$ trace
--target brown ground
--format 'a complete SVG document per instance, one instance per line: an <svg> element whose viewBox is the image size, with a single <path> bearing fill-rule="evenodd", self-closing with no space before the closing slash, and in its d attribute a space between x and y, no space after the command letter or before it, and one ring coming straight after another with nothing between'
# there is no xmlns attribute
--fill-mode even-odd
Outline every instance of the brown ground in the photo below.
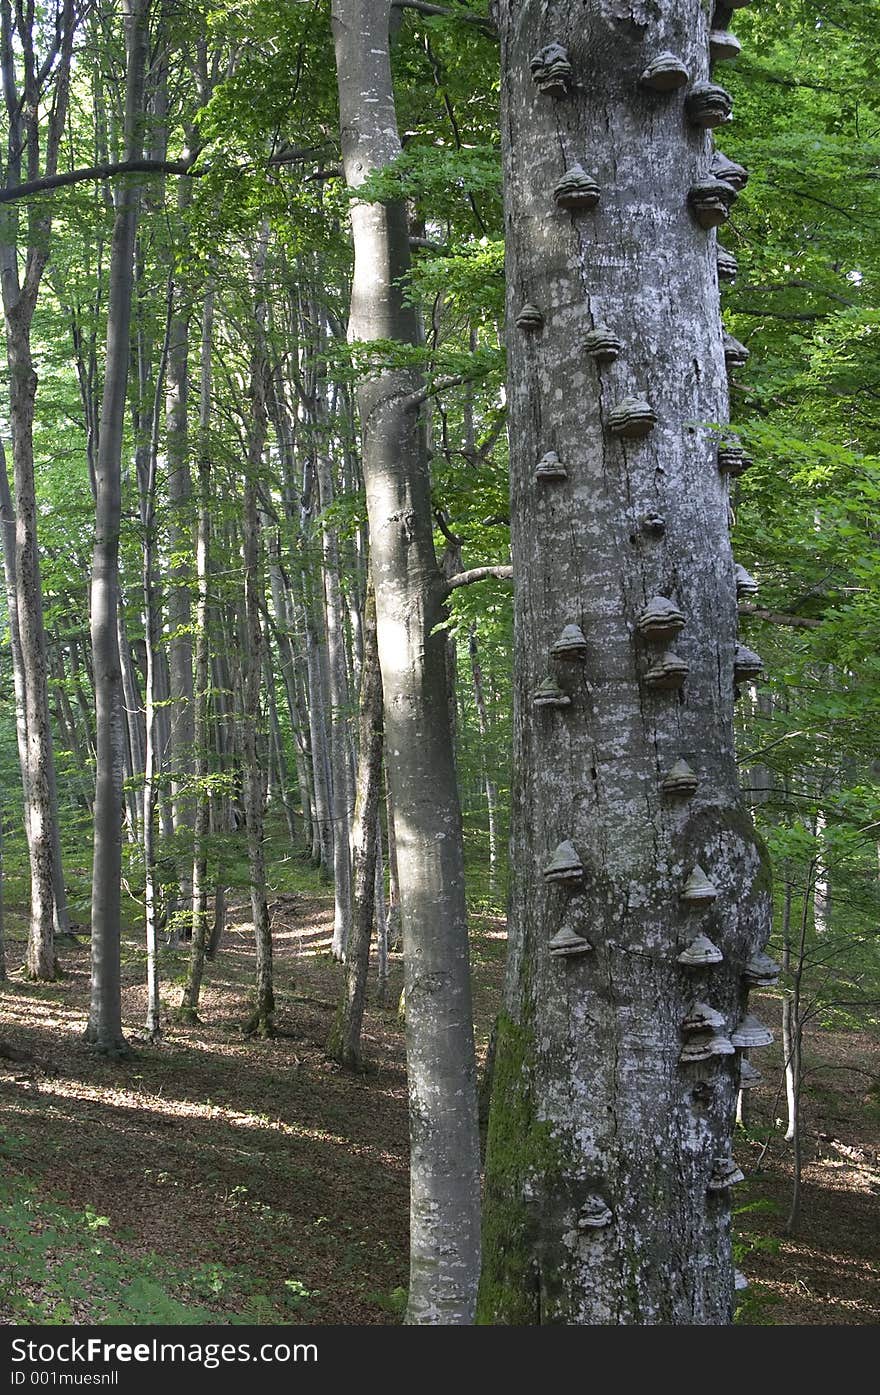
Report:
<svg viewBox="0 0 880 1395"><path fill-rule="evenodd" d="M370 1008L364 1036L370 1072L347 1076L323 1054L342 971L328 957L331 910L326 898L286 895L274 908L278 1038L266 1043L241 1036L253 953L245 912L234 915L217 963L208 967L199 1028L167 1024L162 1044L151 1048L139 1034L145 1007L143 956L134 941L126 947L124 1014L137 1057L122 1063L97 1059L81 1041L88 998L87 948L63 950L64 977L56 985L29 985L16 972L0 992L0 1043L31 1053L33 1061L0 1060L0 1152L7 1177L31 1179L37 1197L110 1218L99 1237L137 1268L151 1252L178 1275L201 1271L200 1284L173 1288L180 1300L200 1304L224 1320L370 1324L395 1322L406 1278L407 1166L404 1054L396 1010L402 966L394 959L388 1009ZM880 1319L880 1041L866 1032L812 1029L808 1036L803 1217L797 1238L784 1237L791 1168L781 1129L772 1129L768 1148L752 1136L785 1111L776 1089L777 1047L756 1059L770 1084L752 1092L751 1132L737 1143L738 1157L751 1180L737 1203L770 1202L777 1208L743 1212L738 1222L753 1242L778 1241L778 1250L754 1249L738 1262L752 1281L743 1321L778 1324L874 1324ZM476 1006L482 1050L498 1001L504 948L501 924L485 920L475 926ZM55 1320L85 1322L101 1316L86 1293ZM167 982L186 968L183 950L167 954L165 997L176 1005L180 990ZM0 1270L10 1263L11 1241L0 1209ZM223 1266L222 1294L205 1293L204 1274ZM0 1296L0 1323L21 1322L21 1309ZM19 1292L46 1301L39 1277L21 1278ZM23 947L12 931L7 962L20 964ZM778 1018L778 1002L767 997L759 1010L770 1020Z"/></svg>

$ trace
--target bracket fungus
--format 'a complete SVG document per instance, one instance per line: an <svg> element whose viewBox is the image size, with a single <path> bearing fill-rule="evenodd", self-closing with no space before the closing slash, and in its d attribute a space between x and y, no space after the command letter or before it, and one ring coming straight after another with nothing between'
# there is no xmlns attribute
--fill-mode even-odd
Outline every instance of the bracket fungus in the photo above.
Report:
<svg viewBox="0 0 880 1395"><path fill-rule="evenodd" d="M584 170L580 163L576 163L566 171L554 189L554 200L558 208L573 211L590 210L597 205L600 195L599 186Z"/></svg>
<svg viewBox="0 0 880 1395"><path fill-rule="evenodd" d="M602 326L597 326L585 335L583 343L586 352L599 363L609 363L615 361L619 356L623 347L622 341L609 329Z"/></svg>
<svg viewBox="0 0 880 1395"><path fill-rule="evenodd" d="M737 598L757 595L760 586L742 564L735 563L734 570L734 575Z"/></svg>
<svg viewBox="0 0 880 1395"><path fill-rule="evenodd" d="M663 51L652 60L641 74L640 83L644 86L661 93L669 93L685 85L689 79L688 69L680 58L670 51Z"/></svg>
<svg viewBox="0 0 880 1395"><path fill-rule="evenodd" d="M530 61L529 65L532 78L539 92L554 97L565 97L572 85L573 71L566 48L557 41L553 41L540 50Z"/></svg>
<svg viewBox="0 0 880 1395"><path fill-rule="evenodd" d="M689 671L689 666L687 662L671 650L667 650L650 666L645 675L645 682L647 686L661 691L681 689Z"/></svg>
<svg viewBox="0 0 880 1395"><path fill-rule="evenodd" d="M731 1041L721 1033L709 1031L692 1034L682 1048L679 1057L679 1063L684 1065L701 1063L714 1057L734 1054L735 1049Z"/></svg>
<svg viewBox="0 0 880 1395"><path fill-rule="evenodd" d="M538 307L529 302L525 302L516 316L515 322L518 328L525 331L536 331L543 327L544 321L543 315Z"/></svg>
<svg viewBox="0 0 880 1395"><path fill-rule="evenodd" d="M690 90L685 100L685 111L691 124L700 128L708 129L730 122L732 114L732 97L722 86L710 83L697 83Z"/></svg>
<svg viewBox="0 0 880 1395"><path fill-rule="evenodd" d="M695 1033L709 1032L718 1032L726 1025L724 1015L704 1002L696 1002L680 1025L683 1033L687 1035Z"/></svg>
<svg viewBox="0 0 880 1395"><path fill-rule="evenodd" d="M677 962L688 968L701 968L723 961L723 954L705 935L699 934L694 939L677 957Z"/></svg>
<svg viewBox="0 0 880 1395"><path fill-rule="evenodd" d="M735 256L723 247L718 246L716 250L716 267L719 281L735 282L738 270L738 264Z"/></svg>
<svg viewBox="0 0 880 1395"><path fill-rule="evenodd" d="M641 613L636 623L639 633L645 640L653 642L669 642L684 628L686 618L673 602L660 595L653 597Z"/></svg>
<svg viewBox="0 0 880 1395"><path fill-rule="evenodd" d="M731 185L738 194L745 188L749 177L748 170L740 164L731 160L719 150L716 150L713 155L710 167L711 177Z"/></svg>
<svg viewBox="0 0 880 1395"><path fill-rule="evenodd" d="M558 958L579 956L592 950L592 945L584 938L568 928L563 928L552 937L549 943L550 955Z"/></svg>
<svg viewBox="0 0 880 1395"><path fill-rule="evenodd" d="M738 1084L741 1090L756 1087L762 1083L763 1079L762 1075L744 1055L740 1063L740 1070Z"/></svg>
<svg viewBox="0 0 880 1395"><path fill-rule="evenodd" d="M585 661L588 651L587 641L580 627L575 622L565 625L560 635L551 648L551 655L557 659L567 661Z"/></svg>
<svg viewBox="0 0 880 1395"><path fill-rule="evenodd" d="M746 346L725 331L723 335L723 348L725 363L728 371L744 366L750 356L750 352Z"/></svg>
<svg viewBox="0 0 880 1395"><path fill-rule="evenodd" d="M725 61L733 61L739 56L742 50L742 45L738 38L732 33L722 29L712 29L709 35L709 48L710 58L712 62Z"/></svg>
<svg viewBox="0 0 880 1395"><path fill-rule="evenodd" d="M577 1224L579 1229L589 1229L602 1228L608 1225L613 1217L613 1213L601 1196L594 1193L587 1197L581 1209Z"/></svg>
<svg viewBox="0 0 880 1395"><path fill-rule="evenodd" d="M681 797L689 797L694 794L700 782L697 775L684 759L679 759L673 765L661 782L660 788L666 795Z"/></svg>
<svg viewBox="0 0 880 1395"><path fill-rule="evenodd" d="M647 402L642 399L632 398L624 398L610 412L608 420L610 428L613 433L626 438L634 439L646 436L655 427L657 420L656 414Z"/></svg>
<svg viewBox="0 0 880 1395"><path fill-rule="evenodd" d="M737 478L753 465L753 460L737 439L730 439L722 442L718 447L717 460L718 468L721 473Z"/></svg>
<svg viewBox="0 0 880 1395"><path fill-rule="evenodd" d="M690 902L711 902L717 899L718 891L716 887L699 864L696 864L690 874L680 894L680 899Z"/></svg>
<svg viewBox="0 0 880 1395"><path fill-rule="evenodd" d="M707 1184L707 1189L711 1191L722 1191L745 1180L745 1177L730 1153L716 1159L713 1164Z"/></svg>
<svg viewBox="0 0 880 1395"><path fill-rule="evenodd" d="M571 697L561 688L552 675L547 675L543 681L535 691L533 695L533 705L539 707L547 707L564 708L571 705Z"/></svg>
<svg viewBox="0 0 880 1395"><path fill-rule="evenodd" d="M743 977L747 985L755 987L770 987L777 983L781 970L781 966L762 950L755 950L750 956L745 966Z"/></svg>
<svg viewBox="0 0 880 1395"><path fill-rule="evenodd" d="M736 684L759 677L763 671L764 667L763 660L753 651L740 643L735 649L733 675Z"/></svg>
<svg viewBox="0 0 880 1395"><path fill-rule="evenodd" d="M664 536L666 532L666 522L664 517L656 511L651 510L644 514L640 520L642 531L654 537L658 538Z"/></svg>
<svg viewBox="0 0 880 1395"><path fill-rule="evenodd" d="M702 181L689 189L688 201L692 214L699 225L705 229L720 226L728 220L731 206L737 197L737 192L733 185L719 178L714 177Z"/></svg>
<svg viewBox="0 0 880 1395"><path fill-rule="evenodd" d="M542 871L545 882L579 882L582 878L584 870L583 865L572 842L568 839L558 844L549 862Z"/></svg>
<svg viewBox="0 0 880 1395"><path fill-rule="evenodd" d="M536 466L534 474L535 479L539 481L550 481L563 480L568 477L566 468L555 451L548 451L541 457Z"/></svg>
<svg viewBox="0 0 880 1395"><path fill-rule="evenodd" d="M744 1048L752 1048L768 1046L772 1044L774 1040L773 1033L752 1014L745 1013L731 1036L731 1040L735 1047Z"/></svg>

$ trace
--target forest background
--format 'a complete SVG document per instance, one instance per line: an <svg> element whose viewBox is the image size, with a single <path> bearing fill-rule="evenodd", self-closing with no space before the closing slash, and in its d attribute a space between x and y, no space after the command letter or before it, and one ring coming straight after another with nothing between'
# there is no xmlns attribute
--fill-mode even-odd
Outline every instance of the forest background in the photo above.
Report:
<svg viewBox="0 0 880 1395"><path fill-rule="evenodd" d="M143 157L166 168L125 178L140 194L123 452L119 631L126 722L123 905L127 933L125 984L151 972L150 1033L196 1015L202 970L191 947L194 860L204 899L206 952L222 964L226 911L245 900L255 872L244 768L256 750L266 773L265 905L316 895L337 868L331 956L343 959L350 909L342 867L355 813L355 733L364 652L367 540L353 388L365 365L346 342L351 266L348 197L341 177L332 39L326 5L154 6L144 86ZM722 239L739 261L738 280L724 292L725 327L751 351L733 386L733 420L755 463L734 486L735 555L761 588L741 601L746 640L762 652L767 677L746 689L736 712L742 782L775 866L774 945L780 950L790 1111L795 1112L801 1034L812 1022L843 1031L876 1027L878 1001L878 698L880 567L877 561L880 219L880 39L872 6L840 0L764 0L736 18L744 53L723 75L737 109L723 149L752 172ZM419 5L395 10L394 76L404 155L373 192L408 200L414 265L408 291L424 329L422 346L373 345L377 357L425 373L436 545L448 578L509 563L497 51L489 23ZM45 257L30 335L38 383L33 436L46 669L70 930L86 936L90 917L96 742L89 604L113 232L119 209L110 180L98 174L1 207L2 240ZM505 909L511 708L510 581L492 576L450 590L448 646L470 909L494 926ZM127 159L123 35L115 7L99 4L32 11L40 152L6 184ZM29 876L6 592L0 595L0 818L9 1021L70 986L32 988L13 971L27 916ZM379 994L396 962L394 846L380 817ZM250 1028L269 1037L278 1027L263 978L252 1003ZM0 366L0 437L8 443L9 366ZM78 952L55 908L62 972ZM146 911L155 925L149 967L141 942ZM59 98L68 31L70 88ZM14 27L3 4L4 45Z"/></svg>

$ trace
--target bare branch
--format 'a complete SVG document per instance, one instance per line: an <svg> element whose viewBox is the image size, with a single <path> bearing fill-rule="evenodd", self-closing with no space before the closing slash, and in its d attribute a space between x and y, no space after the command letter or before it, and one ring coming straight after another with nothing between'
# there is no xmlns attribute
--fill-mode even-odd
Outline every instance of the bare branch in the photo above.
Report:
<svg viewBox="0 0 880 1395"><path fill-rule="evenodd" d="M471 569L454 575L445 582L444 593L448 593L455 589L491 578L502 580L512 580L514 573L512 565L488 565Z"/></svg>

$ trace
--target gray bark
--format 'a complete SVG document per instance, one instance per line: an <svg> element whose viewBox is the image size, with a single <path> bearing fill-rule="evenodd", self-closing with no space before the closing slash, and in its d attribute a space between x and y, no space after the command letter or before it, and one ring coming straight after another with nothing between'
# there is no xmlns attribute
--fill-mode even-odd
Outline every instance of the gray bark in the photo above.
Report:
<svg viewBox="0 0 880 1395"><path fill-rule="evenodd" d="M357 1069L361 1062L361 1034L376 897L377 837L381 787L383 728L382 688L376 636L375 600L371 590L367 597L364 621L364 646L359 704L359 753L356 786L358 791L352 830L351 925L344 986L328 1051L348 1069Z"/></svg>
<svg viewBox="0 0 880 1395"><path fill-rule="evenodd" d="M134 247L138 206L137 188L124 181L117 197L109 273L106 361L96 473L96 523L91 584L91 632L96 712L96 776L92 910L92 964L90 1014L85 1038L105 1054L119 1054L127 1051L121 1024L120 923L123 748L124 735L120 661L117 637L117 611L119 603L119 540L121 513L121 463L128 369ZM139 159L143 145L143 98L148 39L149 0L121 0L126 34L126 158Z"/></svg>
<svg viewBox="0 0 880 1395"><path fill-rule="evenodd" d="M664 49L680 55L694 84L708 78L707 15L702 0L663 0L650 4L598 0L548 13L535 1L500 0L505 201L512 552L515 581L515 736L508 972L498 1036L487 1155L480 1321L521 1325L718 1325L733 1320L730 1192L709 1188L714 1166L730 1148L737 1079L735 1053L681 1065L682 1023L698 1000L722 1014L728 1039L745 1004L742 966L769 934L769 878L738 784L733 741L733 672L736 607L726 488L710 423L727 421L728 404L713 234L688 212L688 189L709 170L711 138L684 118L684 90L660 94L639 84L643 69ZM636 622L655 595L676 601L686 623L673 645L690 667L680 690L650 687L646 674L671 642L641 637ZM552 39L565 47L573 70L565 96L538 91L529 63ZM557 182L579 161L599 186L599 206L572 212L555 204ZM648 399L658 423L642 440L615 435L609 414L625 398ZM659 782L681 757L699 774L699 787L691 798L665 795ZM600 367L585 351L584 334L601 325L622 344L618 360ZM720 948L724 961L694 971L677 960L699 931ZM570 839L583 870L565 882L544 878L555 847ZM549 668L571 700L568 707L535 707L532 696ZM587 637L579 658L554 660L550 648L570 623ZM689 901L681 895L698 864L717 889L716 900ZM567 468L566 480L536 480L535 464L552 449ZM551 955L549 941L561 931L581 938L583 953ZM526 300L542 311L544 328L529 332L515 322ZM649 510L666 518L662 536L640 527Z"/></svg>
<svg viewBox="0 0 880 1395"><path fill-rule="evenodd" d="M396 824L406 975L406 1026L411 1152L410 1282L407 1321L427 1325L465 1324L472 1320L479 1263L479 1160L474 1053L460 813L448 718L443 636L434 632L444 617L442 579L435 556L424 430L411 400L419 387L416 373L388 368L361 382L357 391L386 726L386 756ZM355 192L372 171L388 166L400 152L389 57L389 5L369 0L334 0L332 15L338 78L343 164L348 187ZM349 327L350 340L388 339L417 344L416 316L403 302L401 284L409 269L409 231L403 202L351 204L355 259Z"/></svg>

